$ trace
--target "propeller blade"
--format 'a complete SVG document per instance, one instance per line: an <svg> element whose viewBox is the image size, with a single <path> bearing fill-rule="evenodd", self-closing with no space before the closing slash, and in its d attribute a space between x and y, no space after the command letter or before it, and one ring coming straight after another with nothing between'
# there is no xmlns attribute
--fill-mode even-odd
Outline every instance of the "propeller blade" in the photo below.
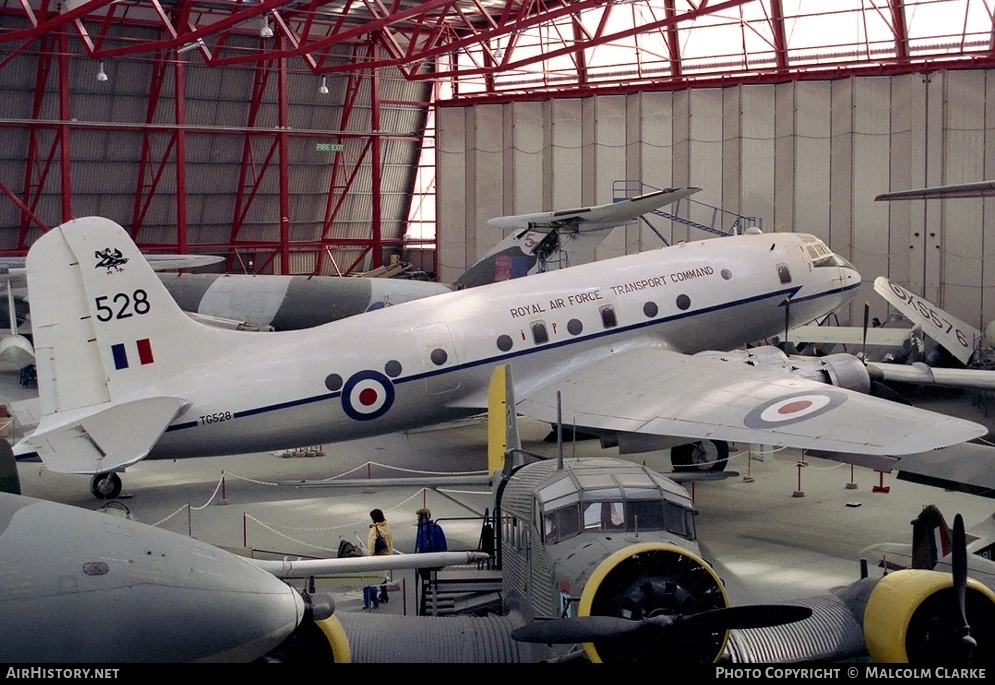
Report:
<svg viewBox="0 0 995 685"><path fill-rule="evenodd" d="M670 630L688 629L701 632L717 632L732 629L764 628L798 621L812 616L812 610L807 607L784 605L751 605L711 610L677 617L662 615L640 620L635 620L606 616L588 616L536 622L516 629L510 634L515 641L548 644L569 644L613 639L651 631L658 635Z"/></svg>
<svg viewBox="0 0 995 685"><path fill-rule="evenodd" d="M697 630L712 632L734 629L747 629L771 627L795 622L809 618L813 613L810 607L786 605L747 605L707 611L680 617L679 627L692 627Z"/></svg>
<svg viewBox="0 0 995 685"><path fill-rule="evenodd" d="M789 338L790 304L790 296L784 300L785 308L785 333L784 340L786 346Z"/></svg>
<svg viewBox="0 0 995 685"><path fill-rule="evenodd" d="M966 614L967 566L966 535L962 516L958 513L955 517L953 526L952 559L953 585L964 630L969 630Z"/></svg>
<svg viewBox="0 0 995 685"><path fill-rule="evenodd" d="M666 616L657 617L653 619L636 620L607 616L585 616L579 617L535 622L513 630L511 635L514 640L522 642L553 644L570 644L582 642L590 642L621 637L645 628L646 624L657 619L668 619L662 623L673 624L673 618Z"/></svg>
<svg viewBox="0 0 995 685"><path fill-rule="evenodd" d="M866 364L866 356L867 334L869 323L869 313L870 309L869 305L869 301L865 301L863 321L863 337L861 358Z"/></svg>

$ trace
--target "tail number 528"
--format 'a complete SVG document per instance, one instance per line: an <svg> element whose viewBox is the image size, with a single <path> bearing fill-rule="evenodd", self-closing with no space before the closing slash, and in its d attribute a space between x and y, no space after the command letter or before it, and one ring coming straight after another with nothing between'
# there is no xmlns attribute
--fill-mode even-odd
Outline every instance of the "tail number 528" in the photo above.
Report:
<svg viewBox="0 0 995 685"><path fill-rule="evenodd" d="M95 297L96 318L102 322L107 322L113 319L125 319L137 315L147 314L152 309L146 291L138 289L131 295L122 292L106 296Z"/></svg>

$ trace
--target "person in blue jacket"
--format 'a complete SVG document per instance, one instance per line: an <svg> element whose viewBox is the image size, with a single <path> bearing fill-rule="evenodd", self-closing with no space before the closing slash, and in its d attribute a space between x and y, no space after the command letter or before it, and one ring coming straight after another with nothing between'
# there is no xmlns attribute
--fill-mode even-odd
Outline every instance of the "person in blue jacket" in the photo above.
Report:
<svg viewBox="0 0 995 685"><path fill-rule="evenodd" d="M431 511L425 507L416 512L418 520L417 527L416 544L415 553L441 552L447 551L447 541L442 527L436 522L431 519Z"/></svg>

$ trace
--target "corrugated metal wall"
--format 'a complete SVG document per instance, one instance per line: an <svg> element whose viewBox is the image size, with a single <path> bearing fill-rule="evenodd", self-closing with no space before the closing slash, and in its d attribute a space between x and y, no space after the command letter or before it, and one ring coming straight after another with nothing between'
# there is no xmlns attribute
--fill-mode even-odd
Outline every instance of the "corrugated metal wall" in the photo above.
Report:
<svg viewBox="0 0 995 685"><path fill-rule="evenodd" d="M144 136L141 131L70 129L72 208L74 216L102 215L130 227L134 208ZM227 244L230 239L246 134L201 133L192 128L185 134L188 242ZM99 63L76 53L69 59L70 117L81 122L133 125L145 123L153 71L153 60L109 60L104 63L108 81L96 81ZM208 68L193 51L185 56L185 123L190 127L248 127L255 72L252 67ZM332 174L333 153L316 150L316 141L338 142L331 134L325 138L295 137L289 138L291 241L320 239ZM328 75L328 95L317 92L322 79L292 63L287 82L289 128L294 131L338 131L342 127L347 75ZM412 137L382 139L382 238L399 240L404 233L420 142ZM364 240L371 237L372 162L369 155L359 162L367 137L344 138L346 169L335 182L340 188L357 163L360 168L329 236ZM383 69L380 75L380 130L406 135L423 129L430 82L408 82L397 70ZM140 242L170 244L177 242L176 170L174 149L166 158L161 177L138 236ZM24 121L31 118L38 56L27 52L0 70L0 119ZM279 154L271 160L237 237L241 240L273 241L279 238ZM26 125L3 125L0 152L0 179L18 195L23 191L29 135ZM52 227L61 221L58 153L36 210L40 219ZM278 78L275 70L269 75L254 129L271 133L278 124ZM362 133L371 131L370 79L365 77L344 130ZM5 198L0 204L0 247L16 247L20 210ZM174 70L168 68L154 122L174 124ZM273 138L252 132L249 185L262 170ZM59 120L57 68L47 80L40 120ZM170 130L152 133L153 164L158 167L171 136ZM314 254L292 255L295 274L312 271ZM332 250L343 269L359 255L359 247ZM55 133L46 129L38 134L46 156ZM29 236L29 243L41 233L35 229Z"/></svg>
<svg viewBox="0 0 995 685"><path fill-rule="evenodd" d="M885 316L886 304L872 292L873 278L885 274L979 327L995 318L995 238L984 239L986 226L995 227L995 201L979 199L875 202L873 197L882 192L995 178L995 71L934 72L927 80L919 74L606 96L572 100L440 108L438 123L438 221L441 279L452 280L503 236L485 224L494 216L612 202L612 181L633 178L658 187L696 185L704 189L694 198L741 214L763 218L766 229L808 232L822 237L860 269L866 283L845 316L858 325L864 299L871 301L873 316ZM661 246L661 240L643 225L615 229L599 252L599 259ZM697 229L675 228L654 217L653 223L669 241L709 238Z"/></svg>

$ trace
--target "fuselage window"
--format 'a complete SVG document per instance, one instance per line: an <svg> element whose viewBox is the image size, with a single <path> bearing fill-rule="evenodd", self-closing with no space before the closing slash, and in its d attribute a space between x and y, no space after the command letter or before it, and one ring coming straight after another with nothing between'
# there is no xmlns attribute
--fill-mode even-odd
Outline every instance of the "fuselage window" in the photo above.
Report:
<svg viewBox="0 0 995 685"><path fill-rule="evenodd" d="M503 334L498 337L496 343L499 350L503 352L506 352L512 349L513 341L511 337L507 335Z"/></svg>
<svg viewBox="0 0 995 685"><path fill-rule="evenodd" d="M536 321L531 324L531 328L533 339L536 344L543 344L549 341L548 333L544 322L540 321Z"/></svg>
<svg viewBox="0 0 995 685"><path fill-rule="evenodd" d="M430 358L433 363L438 366L445 364L448 359L448 354L443 348L437 348L432 350L430 354Z"/></svg>
<svg viewBox="0 0 995 685"><path fill-rule="evenodd" d="M568 321L567 329L569 333L575 336L580 334L583 330L583 324L580 320L576 319L572 319Z"/></svg>
<svg viewBox="0 0 995 685"><path fill-rule="evenodd" d="M600 308L601 316L604 328L608 329L617 326L617 319L615 311L612 305L605 305Z"/></svg>
<svg viewBox="0 0 995 685"><path fill-rule="evenodd" d="M781 283L785 284L791 282L791 276L790 271L787 264L781 263L777 265L778 275Z"/></svg>
<svg viewBox="0 0 995 685"><path fill-rule="evenodd" d="M651 301L652 302L646 302L643 307L643 313L647 318L651 318L655 317L658 313L658 307L656 303Z"/></svg>

